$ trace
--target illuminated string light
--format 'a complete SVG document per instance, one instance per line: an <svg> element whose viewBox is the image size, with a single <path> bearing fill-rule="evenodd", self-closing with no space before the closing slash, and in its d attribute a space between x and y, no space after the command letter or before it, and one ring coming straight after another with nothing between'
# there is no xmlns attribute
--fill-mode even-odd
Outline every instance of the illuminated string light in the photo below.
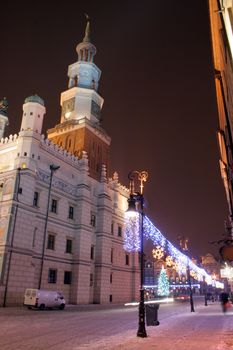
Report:
<svg viewBox="0 0 233 350"><path fill-rule="evenodd" d="M152 241L155 247L161 247L166 254L170 256L175 266L174 266L179 274L185 274L188 266L194 277L197 281L201 281L205 280L208 285L210 285L213 283L212 278L203 268L199 268L195 263L184 254L182 253L167 240L163 235L158 228L157 229L147 216L144 216L143 221L143 232L144 238L149 239ZM139 219L139 213L133 217L126 215L125 220L124 245L124 249L129 252L135 251L139 253L140 249ZM219 285L222 285L219 281Z"/></svg>
<svg viewBox="0 0 233 350"><path fill-rule="evenodd" d="M140 244L139 225L139 214L137 213L133 216L129 215L126 211L125 219L125 223L124 242L124 249L129 252L133 252L134 251L139 252L140 250Z"/></svg>

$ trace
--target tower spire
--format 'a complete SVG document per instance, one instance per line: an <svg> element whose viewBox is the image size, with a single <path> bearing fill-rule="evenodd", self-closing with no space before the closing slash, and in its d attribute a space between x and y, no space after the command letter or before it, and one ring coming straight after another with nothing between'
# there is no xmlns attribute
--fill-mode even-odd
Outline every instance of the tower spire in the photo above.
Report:
<svg viewBox="0 0 233 350"><path fill-rule="evenodd" d="M95 46L91 43L90 34L91 34L90 27L90 19L89 15L85 14L87 22L86 25L85 31L85 35L82 41L82 42L77 45L76 50L78 54L78 61L88 62L92 63L93 61L94 55L96 54L96 50Z"/></svg>
<svg viewBox="0 0 233 350"><path fill-rule="evenodd" d="M74 155L80 157L83 151L88 152L89 166L89 175L94 178L102 181L104 185L106 181L106 170L101 164L105 164L108 170L109 160L109 148L111 140L107 134L100 126L101 112L104 100L98 93L98 86L101 74L101 70L96 66L93 59L96 52L96 48L90 40L91 33L90 18L86 13L85 30L85 34L81 42L77 45L76 50L78 54L78 60L69 66L68 71L69 82L68 89L61 94L61 123L48 131L48 138L58 145L61 146Z"/></svg>
<svg viewBox="0 0 233 350"><path fill-rule="evenodd" d="M86 18L85 34L82 40L76 47L76 51L78 55L78 61L74 64L70 65L68 69L68 75L69 79L68 88L78 87L97 91L101 72L94 62L94 57L96 53L96 48L91 41L91 32L90 19L89 15L85 14ZM85 115L83 110L80 114Z"/></svg>
<svg viewBox="0 0 233 350"><path fill-rule="evenodd" d="M87 22L85 31L85 35L83 39L84 44L85 43L89 43L91 42L90 37L90 18L88 14L85 14Z"/></svg>

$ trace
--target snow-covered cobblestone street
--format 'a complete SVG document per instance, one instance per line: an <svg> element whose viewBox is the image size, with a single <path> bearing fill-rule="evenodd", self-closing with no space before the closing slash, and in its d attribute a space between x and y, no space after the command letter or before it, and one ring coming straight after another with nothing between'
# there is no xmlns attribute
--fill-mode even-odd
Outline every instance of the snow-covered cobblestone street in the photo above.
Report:
<svg viewBox="0 0 233 350"><path fill-rule="evenodd" d="M140 338L136 336L138 321L138 311L136 307L110 306L91 305L85 306L67 306L65 311L49 310L41 311L18 308L0 308L0 350L44 350L48 349L67 350L82 350L86 349L99 350L122 350L126 349L137 350L141 349L170 350L233 350L233 308L224 315L218 302L210 303L206 308L201 298L195 301L195 313L191 313L189 302L160 305L159 316L160 325L156 327L146 327L148 338Z"/></svg>

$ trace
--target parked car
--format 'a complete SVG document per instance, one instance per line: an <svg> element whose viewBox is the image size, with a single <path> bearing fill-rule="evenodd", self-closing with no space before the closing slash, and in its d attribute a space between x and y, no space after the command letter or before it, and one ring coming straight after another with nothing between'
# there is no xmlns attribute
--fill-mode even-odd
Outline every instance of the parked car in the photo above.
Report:
<svg viewBox="0 0 233 350"><path fill-rule="evenodd" d="M65 305L65 300L61 292L55 291L46 290L34 289L27 289L25 290L24 299L24 306L28 307L29 309L34 308L38 308L42 310L46 308L58 308L62 310L64 309Z"/></svg>
<svg viewBox="0 0 233 350"><path fill-rule="evenodd" d="M189 301L190 297L190 296L186 294L181 294L183 295L178 295L174 296L174 300L177 301L186 302L184 301Z"/></svg>

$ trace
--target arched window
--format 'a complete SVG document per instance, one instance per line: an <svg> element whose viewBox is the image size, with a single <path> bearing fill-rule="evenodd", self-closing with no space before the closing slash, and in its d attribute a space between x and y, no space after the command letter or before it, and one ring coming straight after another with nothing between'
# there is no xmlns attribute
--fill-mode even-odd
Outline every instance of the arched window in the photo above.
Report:
<svg viewBox="0 0 233 350"><path fill-rule="evenodd" d="M94 78L92 81L92 89L96 89L96 84Z"/></svg>

